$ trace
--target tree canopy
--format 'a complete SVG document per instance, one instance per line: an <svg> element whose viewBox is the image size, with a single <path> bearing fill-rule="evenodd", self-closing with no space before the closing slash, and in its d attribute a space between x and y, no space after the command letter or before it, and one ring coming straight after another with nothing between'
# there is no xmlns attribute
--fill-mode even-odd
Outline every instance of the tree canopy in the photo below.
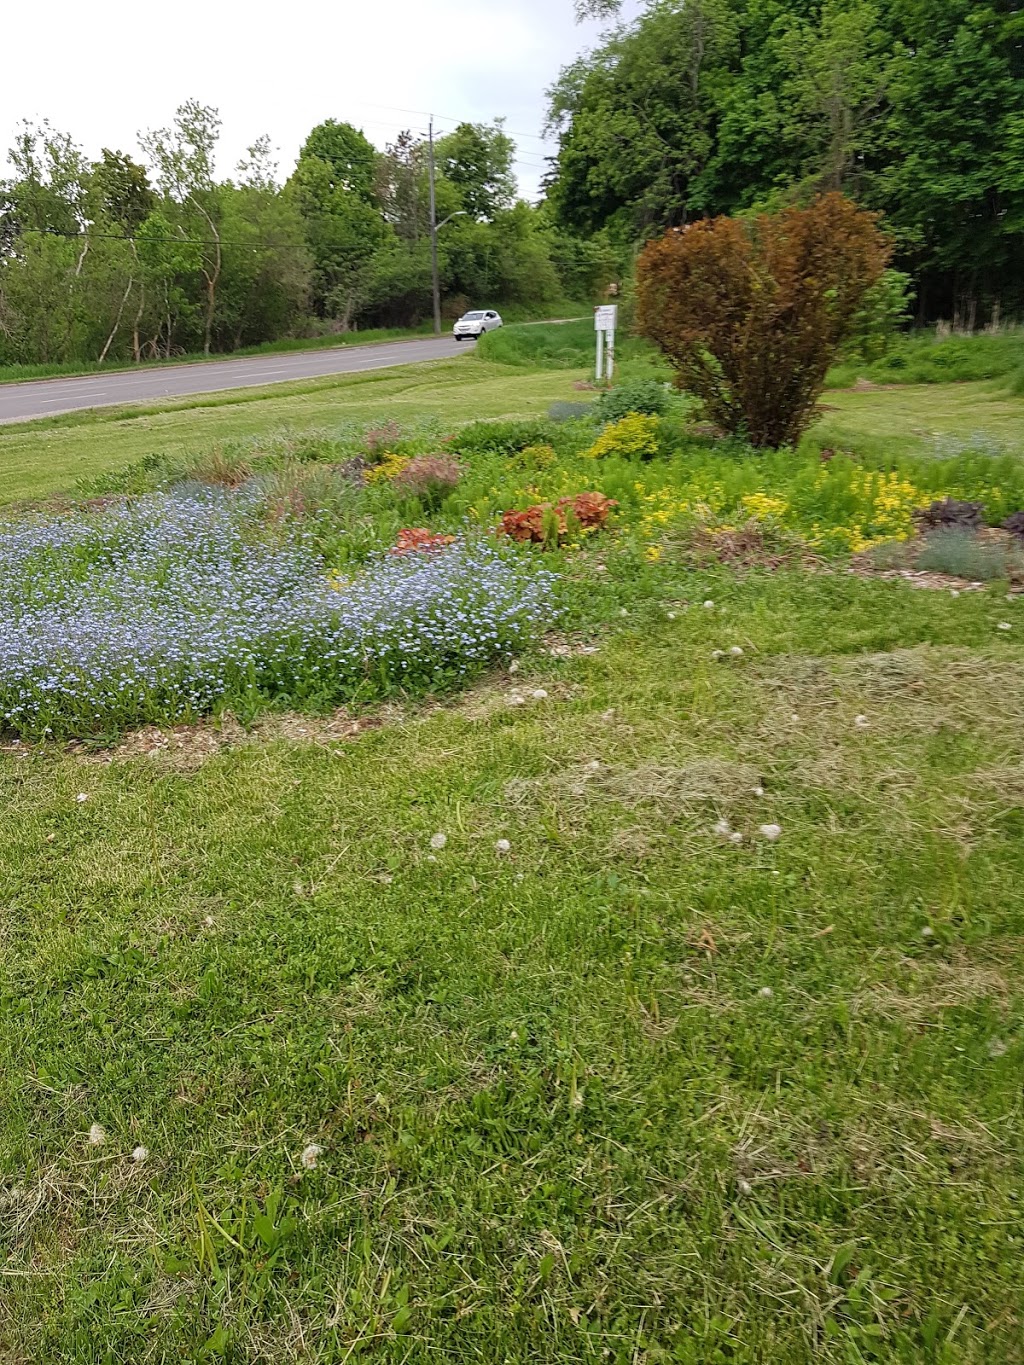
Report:
<svg viewBox="0 0 1024 1365"><path fill-rule="evenodd" d="M559 138L558 156L548 189L556 220L564 229L587 234L607 229L620 243L639 242L695 218L807 202L818 192L838 189L880 212L896 243L898 264L916 277L922 316L946 315L970 322L981 310L1024 305L1024 8L1019 0L653 0L636 22L615 27L597 49L566 68L550 92L549 123Z"/></svg>

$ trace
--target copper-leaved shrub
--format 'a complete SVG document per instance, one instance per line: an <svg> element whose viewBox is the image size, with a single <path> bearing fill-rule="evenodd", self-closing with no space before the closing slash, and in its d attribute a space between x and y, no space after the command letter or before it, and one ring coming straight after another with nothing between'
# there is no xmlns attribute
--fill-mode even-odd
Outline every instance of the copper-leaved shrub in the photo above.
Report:
<svg viewBox="0 0 1024 1365"><path fill-rule="evenodd" d="M877 216L859 208L838 192L819 197L811 206L741 220L722 217L693 223L649 244L639 258L637 272L638 329L660 347L676 371L677 384L701 400L708 418L729 433L743 434L758 448L793 444L812 422L828 369L850 332L866 295L883 275L890 249L878 226Z"/></svg>

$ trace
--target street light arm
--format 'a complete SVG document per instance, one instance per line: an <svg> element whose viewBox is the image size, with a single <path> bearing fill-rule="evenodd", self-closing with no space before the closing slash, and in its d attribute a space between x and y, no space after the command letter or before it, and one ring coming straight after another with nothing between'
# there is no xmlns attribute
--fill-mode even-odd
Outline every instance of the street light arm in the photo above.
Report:
<svg viewBox="0 0 1024 1365"><path fill-rule="evenodd" d="M468 211L458 210L449 215L434 227L434 232L436 233L456 216L467 216Z"/></svg>

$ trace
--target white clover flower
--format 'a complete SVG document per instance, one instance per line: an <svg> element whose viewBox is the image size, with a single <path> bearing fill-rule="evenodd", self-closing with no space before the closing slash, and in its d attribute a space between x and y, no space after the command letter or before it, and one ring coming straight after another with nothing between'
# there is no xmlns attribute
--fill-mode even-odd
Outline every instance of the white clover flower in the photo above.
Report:
<svg viewBox="0 0 1024 1365"><path fill-rule="evenodd" d="M762 837L771 842L777 841L781 837L782 831L781 827L777 824L773 823L766 823L759 826L759 832Z"/></svg>
<svg viewBox="0 0 1024 1365"><path fill-rule="evenodd" d="M549 694L544 688L536 688L531 693L531 697L535 700L544 700L548 698Z"/></svg>
<svg viewBox="0 0 1024 1365"><path fill-rule="evenodd" d="M865 729L870 728L870 721L866 715L857 715L854 720L854 726L858 729Z"/></svg>
<svg viewBox="0 0 1024 1365"><path fill-rule="evenodd" d="M447 836L443 832L439 832L432 835L430 839L430 847L434 850L441 850L445 848L447 843Z"/></svg>
<svg viewBox="0 0 1024 1365"><path fill-rule="evenodd" d="M758 798L764 797L764 788L761 786L755 786L753 789L753 795Z"/></svg>
<svg viewBox="0 0 1024 1365"><path fill-rule="evenodd" d="M734 831L729 836L729 841L734 845L741 845L744 841L744 836L742 832L738 831Z"/></svg>
<svg viewBox="0 0 1024 1365"><path fill-rule="evenodd" d="M709 599L704 601L703 605L705 609L714 609L715 604L713 600Z"/></svg>
<svg viewBox="0 0 1024 1365"><path fill-rule="evenodd" d="M738 1192L745 1197L752 1195L752 1185L745 1179L740 1178L737 1183Z"/></svg>
<svg viewBox="0 0 1024 1365"><path fill-rule="evenodd" d="M732 646L729 651L730 655L735 658L739 658L744 656L744 651L742 647L738 646Z"/></svg>
<svg viewBox="0 0 1024 1365"><path fill-rule="evenodd" d="M1000 622L997 627L1000 631L1010 631L1012 628L1012 624L1007 622Z"/></svg>
<svg viewBox="0 0 1024 1365"><path fill-rule="evenodd" d="M714 827L714 833L720 837L728 837L732 832L732 828L730 822L724 818L718 821Z"/></svg>
<svg viewBox="0 0 1024 1365"><path fill-rule="evenodd" d="M86 803L90 798L90 794L82 792L77 794L75 799L77 803Z"/></svg>
<svg viewBox="0 0 1024 1365"><path fill-rule="evenodd" d="M495 849L498 854L508 854L511 850L511 844L509 840L505 838L499 838L495 844Z"/></svg>
<svg viewBox="0 0 1024 1365"><path fill-rule="evenodd" d="M98 1123L91 1124L88 1134L88 1144L92 1146L101 1146L105 1144L106 1140L106 1133L103 1127Z"/></svg>
<svg viewBox="0 0 1024 1365"><path fill-rule="evenodd" d="M310 1143L303 1150L300 1157L300 1163L304 1170L313 1170L317 1168L318 1160L323 1153L323 1148L319 1145L315 1143Z"/></svg>
<svg viewBox="0 0 1024 1365"><path fill-rule="evenodd" d="M773 994L773 989L769 986L764 986L760 988L758 993L760 997L765 999L772 998Z"/></svg>
<svg viewBox="0 0 1024 1365"><path fill-rule="evenodd" d="M950 589L950 596L953 598L958 598L960 595L960 591L956 589Z"/></svg>
<svg viewBox="0 0 1024 1365"><path fill-rule="evenodd" d="M137 1164L142 1164L149 1158L149 1151L145 1146L139 1145L134 1148L131 1154L132 1161Z"/></svg>

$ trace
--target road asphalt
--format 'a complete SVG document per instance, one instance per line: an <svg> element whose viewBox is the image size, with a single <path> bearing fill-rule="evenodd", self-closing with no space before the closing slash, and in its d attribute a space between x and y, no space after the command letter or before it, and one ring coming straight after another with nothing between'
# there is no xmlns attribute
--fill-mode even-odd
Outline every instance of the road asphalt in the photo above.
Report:
<svg viewBox="0 0 1024 1365"><path fill-rule="evenodd" d="M149 403L163 399L378 369L452 357L473 348L448 336L362 346L349 346L186 364L151 366L132 371L101 372L73 378L57 378L0 384L0 425L98 407L137 403Z"/></svg>

